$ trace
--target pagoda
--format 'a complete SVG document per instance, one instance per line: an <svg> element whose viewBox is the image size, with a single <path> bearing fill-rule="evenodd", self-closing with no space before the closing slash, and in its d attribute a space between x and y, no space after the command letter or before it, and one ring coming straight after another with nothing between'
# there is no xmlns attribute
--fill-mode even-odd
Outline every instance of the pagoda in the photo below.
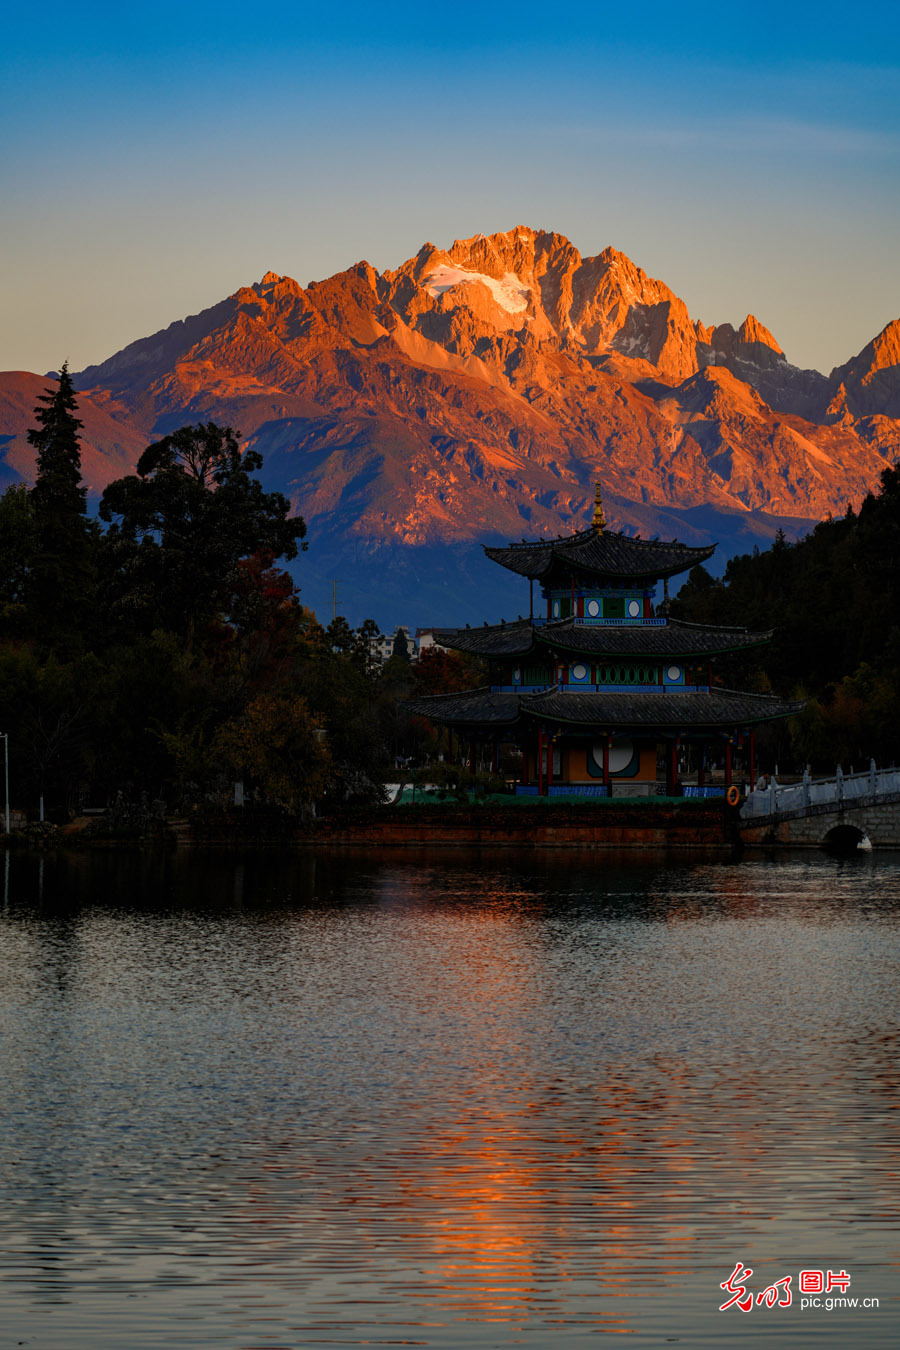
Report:
<svg viewBox="0 0 900 1350"><path fill-rule="evenodd" d="M718 795L732 785L735 749L739 749L751 785L755 776L755 728L799 711L803 705L770 696L721 688L713 683L712 668L715 658L766 644L773 633L684 623L654 611L654 600L660 580L668 597L668 580L711 557L716 546L699 547L630 537L607 530L598 484L592 526L569 537L484 548L489 559L529 580L532 600L529 619L441 632L440 644L487 660L490 684L472 691L418 698L407 703L409 711L450 729L469 743L469 761L474 769L476 743L491 743L495 767L500 743L515 742L522 751L522 780L516 791L532 795L637 796L680 793L679 763L688 746L697 768L697 783L684 790L691 795ZM708 786L708 766L714 761L724 765L724 787ZM540 587L542 614L534 616L534 583Z"/></svg>

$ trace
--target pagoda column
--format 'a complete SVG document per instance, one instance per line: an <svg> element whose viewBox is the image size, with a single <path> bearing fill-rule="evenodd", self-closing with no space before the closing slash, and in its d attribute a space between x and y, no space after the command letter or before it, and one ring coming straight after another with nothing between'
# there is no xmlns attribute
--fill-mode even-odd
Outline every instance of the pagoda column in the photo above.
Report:
<svg viewBox="0 0 900 1350"><path fill-rule="evenodd" d="M491 767L492 774L497 775L499 771L499 740L495 737L493 744Z"/></svg>
<svg viewBox="0 0 900 1350"><path fill-rule="evenodd" d="M725 755L725 785L726 791L732 784L732 737L726 738Z"/></svg>
<svg viewBox="0 0 900 1350"><path fill-rule="evenodd" d="M677 739L673 738L669 744L668 751L667 796L674 796L677 782Z"/></svg>
<svg viewBox="0 0 900 1350"><path fill-rule="evenodd" d="M700 740L698 750L698 776L697 781L700 788L705 787L705 760L706 742Z"/></svg>
<svg viewBox="0 0 900 1350"><path fill-rule="evenodd" d="M611 796L610 775L610 771L609 767L610 759L611 733L605 732L603 738L602 780L605 790L605 795Z"/></svg>
<svg viewBox="0 0 900 1350"><path fill-rule="evenodd" d="M749 791L753 791L755 786L756 776L755 766L756 762L755 743L755 729L751 729L749 733Z"/></svg>
<svg viewBox="0 0 900 1350"><path fill-rule="evenodd" d="M476 769L476 744L474 738L469 740L468 761L468 771L474 776Z"/></svg>
<svg viewBox="0 0 900 1350"><path fill-rule="evenodd" d="M539 725L537 733L537 776L538 796L544 796L544 736L543 727Z"/></svg>

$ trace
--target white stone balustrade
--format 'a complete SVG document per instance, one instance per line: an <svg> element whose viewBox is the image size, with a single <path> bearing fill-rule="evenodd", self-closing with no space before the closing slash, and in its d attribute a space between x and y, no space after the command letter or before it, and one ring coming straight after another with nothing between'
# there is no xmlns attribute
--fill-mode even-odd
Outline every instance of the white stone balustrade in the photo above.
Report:
<svg viewBox="0 0 900 1350"><path fill-rule="evenodd" d="M900 792L900 768L892 767L878 770L873 759L866 771L845 775L839 765L833 778L812 780L806 771L801 782L782 786L773 780L767 788L754 790L748 794L741 808L741 817L744 821L767 817L802 814L811 808L855 802L861 799L875 799Z"/></svg>

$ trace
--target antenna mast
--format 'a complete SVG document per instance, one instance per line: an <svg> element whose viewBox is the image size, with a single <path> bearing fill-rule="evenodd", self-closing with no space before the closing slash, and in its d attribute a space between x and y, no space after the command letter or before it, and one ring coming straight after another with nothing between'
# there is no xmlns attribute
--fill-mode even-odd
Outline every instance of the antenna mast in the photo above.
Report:
<svg viewBox="0 0 900 1350"><path fill-rule="evenodd" d="M332 622L334 622L337 616L338 594L338 586L345 583L340 579L331 579L332 591Z"/></svg>

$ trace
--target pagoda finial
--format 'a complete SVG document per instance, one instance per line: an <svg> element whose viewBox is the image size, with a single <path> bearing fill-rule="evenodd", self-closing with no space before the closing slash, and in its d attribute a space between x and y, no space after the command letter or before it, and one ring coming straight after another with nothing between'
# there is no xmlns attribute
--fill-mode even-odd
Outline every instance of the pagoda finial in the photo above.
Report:
<svg viewBox="0 0 900 1350"><path fill-rule="evenodd" d="M606 525L606 521L603 510L601 495L601 487L599 479L595 485L595 502L593 520L593 527L599 532L603 530Z"/></svg>

